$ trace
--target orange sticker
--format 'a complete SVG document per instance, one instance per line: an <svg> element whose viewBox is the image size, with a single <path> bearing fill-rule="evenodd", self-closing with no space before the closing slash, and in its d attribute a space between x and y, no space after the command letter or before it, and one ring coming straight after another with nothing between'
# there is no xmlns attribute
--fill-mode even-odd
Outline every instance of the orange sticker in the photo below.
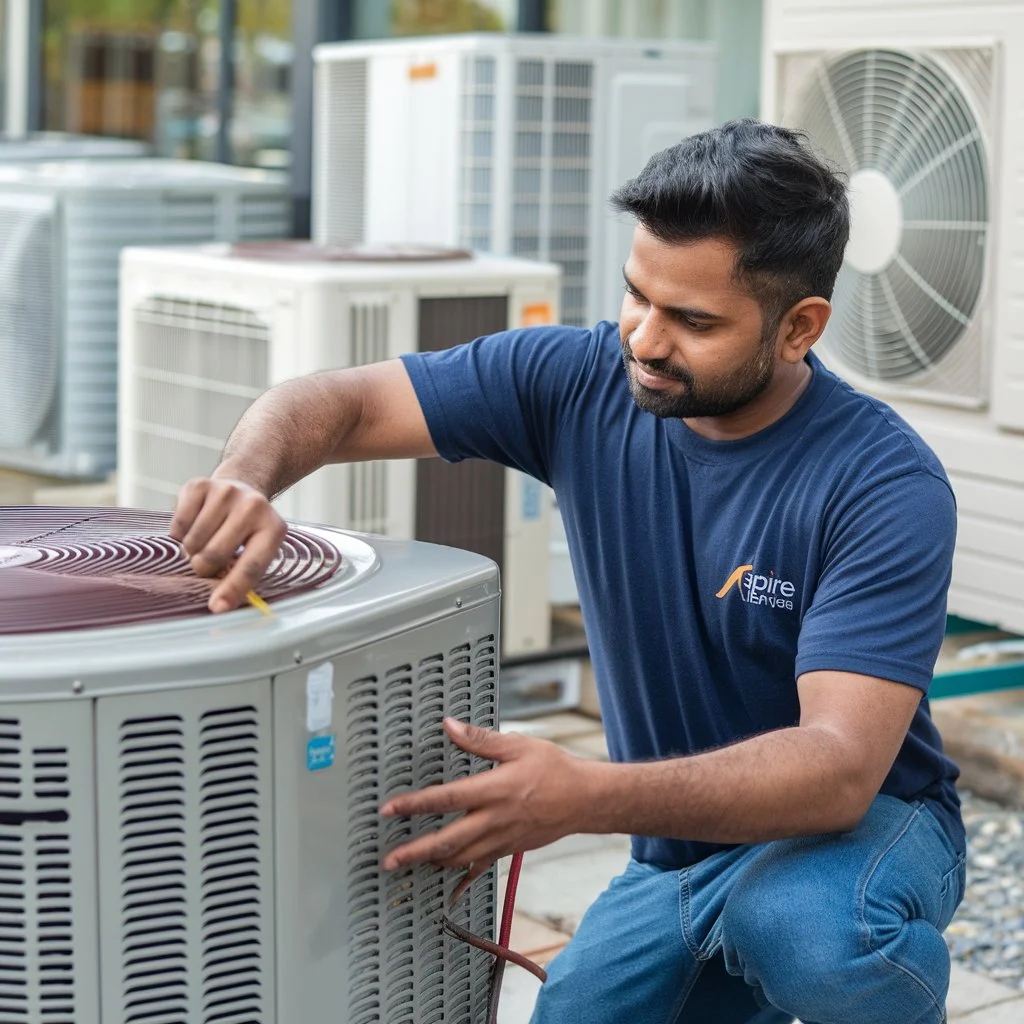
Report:
<svg viewBox="0 0 1024 1024"><path fill-rule="evenodd" d="M408 72L410 80L417 80L432 79L437 76L437 67L436 63L431 62L424 64L411 65Z"/></svg>
<svg viewBox="0 0 1024 1024"><path fill-rule="evenodd" d="M521 321L523 326L528 327L547 325L553 323L553 315L550 303L545 302L532 304L524 307L522 312Z"/></svg>

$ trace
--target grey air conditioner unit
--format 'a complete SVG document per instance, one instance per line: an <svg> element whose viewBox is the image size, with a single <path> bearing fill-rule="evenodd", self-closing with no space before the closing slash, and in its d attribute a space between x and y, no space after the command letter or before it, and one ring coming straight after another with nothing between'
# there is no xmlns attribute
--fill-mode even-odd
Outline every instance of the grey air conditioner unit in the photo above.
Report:
<svg viewBox="0 0 1024 1024"><path fill-rule="evenodd" d="M22 136L12 136L0 134L0 163L20 161L44 161L89 158L136 158L152 156L153 149L149 144L136 140L83 135L59 132L37 132Z"/></svg>
<svg viewBox="0 0 1024 1024"><path fill-rule="evenodd" d="M52 475L84 478L106 476L116 463L117 301L119 254L126 245L283 237L290 230L290 202L286 175L190 161L109 159L0 164L0 465Z"/></svg>
<svg viewBox="0 0 1024 1024"><path fill-rule="evenodd" d="M282 1024L329 1019L352 1024L485 1024L490 984L491 956L451 936L444 919L486 938L494 934L496 883L493 868L450 911L447 906L462 873L426 866L385 873L379 866L386 851L442 824L444 818L382 819L378 808L394 793L466 776L486 766L450 744L441 727L445 715L490 728L497 720L498 579L495 565L476 555L413 542L375 541L323 529L292 528L259 591L271 606L269 616L248 608L214 618L204 610L211 584L192 575L178 546L167 536L168 514L128 510L35 508L4 509L0 517L0 1017L3 1024Z"/></svg>

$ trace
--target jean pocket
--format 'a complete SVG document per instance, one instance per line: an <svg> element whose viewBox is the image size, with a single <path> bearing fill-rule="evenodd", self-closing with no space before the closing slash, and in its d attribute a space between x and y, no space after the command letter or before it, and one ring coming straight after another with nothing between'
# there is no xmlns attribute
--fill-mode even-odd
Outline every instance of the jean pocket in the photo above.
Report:
<svg viewBox="0 0 1024 1024"><path fill-rule="evenodd" d="M935 923L940 931L946 928L963 898L965 890L966 878L966 856L960 852L956 857L956 863L942 877L940 888L941 919Z"/></svg>

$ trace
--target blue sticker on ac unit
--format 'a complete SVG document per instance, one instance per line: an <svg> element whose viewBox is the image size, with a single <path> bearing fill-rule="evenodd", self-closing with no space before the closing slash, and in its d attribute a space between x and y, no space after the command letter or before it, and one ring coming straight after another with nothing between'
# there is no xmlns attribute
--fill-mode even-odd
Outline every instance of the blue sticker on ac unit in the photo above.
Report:
<svg viewBox="0 0 1024 1024"><path fill-rule="evenodd" d="M535 479L528 477L523 477L522 484L522 517L524 521L534 521L540 519L542 494L541 484Z"/></svg>
<svg viewBox="0 0 1024 1024"><path fill-rule="evenodd" d="M335 761L336 749L336 738L334 734L323 736L317 736L310 739L307 744L307 769L311 772L331 767Z"/></svg>

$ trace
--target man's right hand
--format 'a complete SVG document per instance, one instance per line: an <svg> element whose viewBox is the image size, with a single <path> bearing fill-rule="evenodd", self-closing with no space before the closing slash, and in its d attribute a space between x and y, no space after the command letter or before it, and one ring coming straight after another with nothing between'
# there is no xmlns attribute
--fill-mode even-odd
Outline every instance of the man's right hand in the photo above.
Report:
<svg viewBox="0 0 1024 1024"><path fill-rule="evenodd" d="M222 581L214 588L209 601L209 609L215 613L232 610L242 603L248 591L258 583L279 551L287 530L285 522L259 490L241 481L227 478L199 478L186 483L180 492L170 528L170 536L181 543L197 576L215 577L227 571Z"/></svg>

